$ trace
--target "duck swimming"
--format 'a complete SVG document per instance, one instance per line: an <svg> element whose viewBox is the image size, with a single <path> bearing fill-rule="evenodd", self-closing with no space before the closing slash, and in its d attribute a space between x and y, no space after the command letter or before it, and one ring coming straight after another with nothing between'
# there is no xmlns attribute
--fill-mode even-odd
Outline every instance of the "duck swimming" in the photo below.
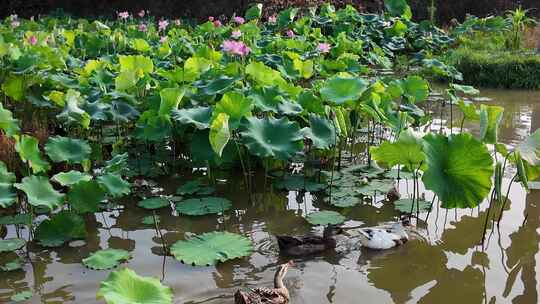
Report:
<svg viewBox="0 0 540 304"><path fill-rule="evenodd" d="M277 270L274 277L274 288L258 288L252 289L248 292L246 292L239 290L234 295L235 304L260 304L264 303L273 304L284 304L289 302L290 298L289 292L283 282L283 278L284 278L290 266L294 265L292 261L280 265Z"/></svg>
<svg viewBox="0 0 540 304"><path fill-rule="evenodd" d="M363 247L376 250L384 250L396 247L402 245L408 241L409 237L404 225L409 226L408 221L392 223L392 224L374 227L362 228L357 229L359 240Z"/></svg>
<svg viewBox="0 0 540 304"><path fill-rule="evenodd" d="M295 237L289 236L276 236L281 254L289 256L294 256L296 257L317 254L336 247L336 239L333 237L337 234L343 233L343 230L329 224L323 231L323 236L318 236L308 235Z"/></svg>

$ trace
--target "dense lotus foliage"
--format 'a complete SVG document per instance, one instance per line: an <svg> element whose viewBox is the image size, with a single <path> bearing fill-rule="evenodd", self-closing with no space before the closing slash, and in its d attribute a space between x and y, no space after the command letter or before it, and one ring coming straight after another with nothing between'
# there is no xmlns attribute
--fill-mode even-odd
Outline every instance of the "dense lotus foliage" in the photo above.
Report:
<svg viewBox="0 0 540 304"><path fill-rule="evenodd" d="M404 0L388 0L385 14L362 14L350 6L337 10L331 4L307 10L290 8L263 21L261 4L250 8L244 17L236 16L230 20L211 20L198 24L120 13L117 20L94 20L47 16L27 21L11 15L0 24L0 60L1 68L0 138L12 148L11 156L0 162L0 205L7 215L0 218L1 225L27 225L33 232L32 240L10 239L0 242L0 252L20 250L28 240L49 248L86 237L85 216L108 208L133 191L140 178L174 173L178 166L206 169L208 180L186 180L171 197L155 197L145 194L133 203L150 214L142 222L154 226L161 236L156 209L171 208L181 216L222 216L234 203L216 194L212 184L214 169L242 169L246 189L251 189L253 172L259 169L276 179L272 186L283 190L319 192L332 207L344 208L362 203L362 198L388 192L398 176L422 181L427 189L433 191L444 208L476 207L491 194L490 202L503 201L502 176L506 164L514 164L518 170L513 180L527 186L527 181L540 173L540 132L536 132L514 150L497 142L498 128L505 109L484 105L478 106L465 98L479 93L474 87L457 84L461 78L459 71L435 59L452 45L453 37L428 22L413 23L410 9ZM247 237L228 232L210 232L175 243L164 251L187 264L210 265L251 254L253 246ZM170 289L126 269L113 272L103 284L98 295L110 303L142 302L148 296L154 303L171 303ZM435 76L450 82L441 102L462 117L461 126L451 123L436 134L422 134L437 115L425 109L431 90L428 78ZM81 262L93 269L108 269L131 257L128 253L109 249L94 253ZM411 198L398 201L395 208L405 214L429 210L434 203L423 201L416 185ZM335 211L321 211L306 218L313 225L339 224L347 219ZM303 176L282 170L291 163L305 163ZM464 121L480 125L480 134L471 135L463 127ZM341 169L341 156L349 150L354 164ZM149 295L139 295L135 288L148 288Z"/></svg>

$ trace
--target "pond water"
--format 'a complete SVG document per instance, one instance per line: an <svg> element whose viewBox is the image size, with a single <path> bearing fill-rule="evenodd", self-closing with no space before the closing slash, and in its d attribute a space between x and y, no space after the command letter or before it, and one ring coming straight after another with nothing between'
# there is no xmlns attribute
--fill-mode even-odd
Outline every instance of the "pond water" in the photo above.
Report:
<svg viewBox="0 0 540 304"><path fill-rule="evenodd" d="M291 293L291 303L514 303L532 304L539 302L540 278L540 189L527 193L515 184L511 189L509 202L499 227L489 227L485 244L481 245L481 234L486 216L487 202L475 209L458 211L435 208L429 215L423 214L414 238L403 246L381 253L339 245L337 252L330 252L323 256L298 259L284 280ZM162 254L161 241L153 228L140 223L147 212L135 206L139 198L124 199L124 209L90 215L86 218L89 235L86 244L73 243L57 249L46 249L33 245L23 270L0 274L0 303L6 303L15 292L31 289L35 296L28 303L100 303L94 298L100 283L111 271L91 271L81 264L81 259L98 249L120 248L129 250L134 257L127 265L141 275L158 277L175 292L175 303L233 303L232 295L237 288L260 286L271 287L276 265L287 260L279 257L274 234L306 234L311 228L302 217L319 208L330 209L315 195L264 189L264 179L258 178L251 201L240 178L222 173L228 182L218 186L218 193L233 201L233 209L222 216L189 217L175 216L170 210L158 211L165 240L170 244L191 234L219 230L243 233L251 238L256 249L249 258L230 261L214 267L191 267ZM505 114L500 133L501 141L512 146L540 126L540 92L489 90L482 90L482 95L493 99L487 103L504 106ZM374 203L341 210L349 219L347 226L370 226L391 220L398 214L390 204ZM178 177L157 180L164 193L171 193L186 180ZM412 184L402 180L398 186L404 196L412 190ZM10 229L7 236L15 236L15 231ZM431 200L432 195L426 192L426 199Z"/></svg>

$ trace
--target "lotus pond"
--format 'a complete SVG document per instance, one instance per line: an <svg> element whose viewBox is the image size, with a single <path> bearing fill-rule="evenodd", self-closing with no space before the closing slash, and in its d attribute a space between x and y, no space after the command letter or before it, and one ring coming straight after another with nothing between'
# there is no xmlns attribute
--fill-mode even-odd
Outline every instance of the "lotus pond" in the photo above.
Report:
<svg viewBox="0 0 540 304"><path fill-rule="evenodd" d="M460 83L460 72L436 59L453 45L456 33L480 30L486 19L458 26L456 32L446 32L426 22L414 23L405 0L387 0L384 14L363 14L350 7L337 10L329 4L309 10L288 9L275 16L262 17L263 6L253 6L243 17L213 18L199 24L121 12L116 20L73 19L65 16L45 16L31 21L11 15L0 24L1 101L0 106L0 302L42 303L232 303L234 290L262 286L271 287L276 267L290 258L281 256L274 235L303 235L333 223L347 228L375 226L409 216L415 226L408 244L383 252L361 248L354 237L340 237L337 248L319 256L297 258L285 280L293 303L353 303L360 298L367 303L538 303L539 222L538 190L528 189L540 175L540 94L535 92L482 90ZM394 188L401 194L398 200L389 199ZM430 83L430 79L447 80L445 85Z"/></svg>

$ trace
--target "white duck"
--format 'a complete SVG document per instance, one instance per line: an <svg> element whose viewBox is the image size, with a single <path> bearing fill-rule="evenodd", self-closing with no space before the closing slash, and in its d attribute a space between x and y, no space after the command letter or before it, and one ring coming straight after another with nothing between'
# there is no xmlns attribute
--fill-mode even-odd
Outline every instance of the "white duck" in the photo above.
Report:
<svg viewBox="0 0 540 304"><path fill-rule="evenodd" d="M399 246L405 243L410 239L405 229L404 225L408 225L408 221L403 221L381 226L364 228L357 228L359 241L364 247L376 250L384 250Z"/></svg>

